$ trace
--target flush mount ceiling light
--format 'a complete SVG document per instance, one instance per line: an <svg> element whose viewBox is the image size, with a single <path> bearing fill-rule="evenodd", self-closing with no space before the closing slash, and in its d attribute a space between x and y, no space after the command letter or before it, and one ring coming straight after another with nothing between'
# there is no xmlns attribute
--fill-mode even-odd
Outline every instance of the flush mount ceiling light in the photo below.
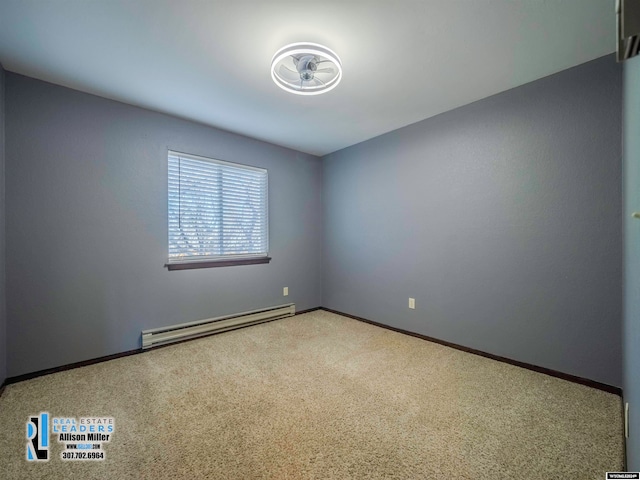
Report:
<svg viewBox="0 0 640 480"><path fill-rule="evenodd" d="M271 63L271 74L274 81L279 87L289 92L301 95L316 95L330 91L338 85L342 76L342 67L340 59L333 51L321 45L312 43L295 43L285 46L276 52Z"/></svg>

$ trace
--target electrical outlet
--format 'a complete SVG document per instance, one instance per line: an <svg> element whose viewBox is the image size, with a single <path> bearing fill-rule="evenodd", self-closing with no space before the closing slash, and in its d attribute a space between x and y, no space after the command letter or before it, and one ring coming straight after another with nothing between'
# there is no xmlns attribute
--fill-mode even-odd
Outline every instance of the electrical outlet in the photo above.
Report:
<svg viewBox="0 0 640 480"><path fill-rule="evenodd" d="M624 420L625 438L629 438L629 402L625 403L624 416Z"/></svg>
<svg viewBox="0 0 640 480"><path fill-rule="evenodd" d="M413 298L409 298L409 301L408 305L410 309L415 309L415 299Z"/></svg>
<svg viewBox="0 0 640 480"><path fill-rule="evenodd" d="M283 287L283 296L287 296L289 295L289 291L288 287Z"/></svg>

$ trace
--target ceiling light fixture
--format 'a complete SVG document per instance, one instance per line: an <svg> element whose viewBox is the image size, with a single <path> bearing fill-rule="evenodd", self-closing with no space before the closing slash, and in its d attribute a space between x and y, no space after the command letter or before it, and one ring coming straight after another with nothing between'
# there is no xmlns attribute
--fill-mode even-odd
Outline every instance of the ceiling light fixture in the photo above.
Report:
<svg viewBox="0 0 640 480"><path fill-rule="evenodd" d="M271 74L274 82L281 88L289 92L300 95L316 95L330 91L337 86L342 77L342 66L339 57L330 49L321 45L313 43L295 43L283 47L275 53L271 63Z"/></svg>

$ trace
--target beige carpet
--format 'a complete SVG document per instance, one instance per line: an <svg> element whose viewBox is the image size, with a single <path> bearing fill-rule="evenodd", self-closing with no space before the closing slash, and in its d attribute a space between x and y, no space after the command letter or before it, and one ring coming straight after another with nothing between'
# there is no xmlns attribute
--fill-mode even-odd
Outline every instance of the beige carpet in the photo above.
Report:
<svg viewBox="0 0 640 480"><path fill-rule="evenodd" d="M4 479L50 478L63 479L197 479L339 479L362 478L433 479L537 479L566 478L603 480L605 471L622 470L623 446L620 398L610 394L459 351L325 312L318 311L74 370L63 372L8 386L0 400L0 477ZM108 458L103 462L63 462L59 457L61 446L53 437L50 462L37 464L25 462L25 421L43 410L56 417L113 416L117 425L111 442L104 447Z"/></svg>

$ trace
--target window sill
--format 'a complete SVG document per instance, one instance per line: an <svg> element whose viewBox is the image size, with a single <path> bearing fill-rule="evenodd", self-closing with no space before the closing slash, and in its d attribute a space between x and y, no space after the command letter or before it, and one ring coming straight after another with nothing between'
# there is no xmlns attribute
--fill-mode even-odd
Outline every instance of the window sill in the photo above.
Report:
<svg viewBox="0 0 640 480"><path fill-rule="evenodd" d="M256 258L230 259L222 260L200 261L180 263L165 264L169 271L205 268L222 267L243 265L262 264L269 263L272 257L258 257Z"/></svg>

